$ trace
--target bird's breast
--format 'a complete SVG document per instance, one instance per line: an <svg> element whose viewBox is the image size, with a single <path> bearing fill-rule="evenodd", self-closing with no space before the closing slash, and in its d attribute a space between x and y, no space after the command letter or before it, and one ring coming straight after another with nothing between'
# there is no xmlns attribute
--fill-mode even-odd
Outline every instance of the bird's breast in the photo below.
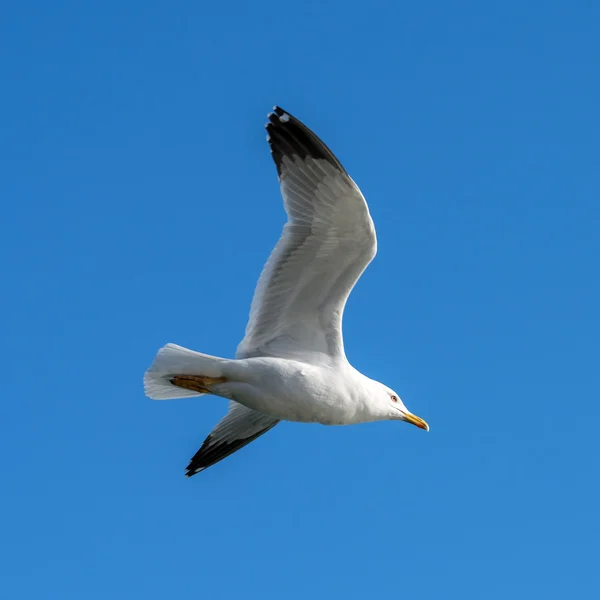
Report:
<svg viewBox="0 0 600 600"><path fill-rule="evenodd" d="M300 422L313 422L330 425L339 425L361 422L361 404L348 375L334 367L313 365L280 359L249 359L257 362L253 367L252 395L258 405L251 406L249 402L250 398L235 398L246 405L281 419Z"/></svg>

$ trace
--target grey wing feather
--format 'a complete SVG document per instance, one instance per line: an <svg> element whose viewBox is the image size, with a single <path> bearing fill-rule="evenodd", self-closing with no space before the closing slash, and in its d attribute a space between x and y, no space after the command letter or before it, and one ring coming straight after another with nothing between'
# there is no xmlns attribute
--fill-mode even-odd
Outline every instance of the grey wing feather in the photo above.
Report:
<svg viewBox="0 0 600 600"><path fill-rule="evenodd" d="M248 408L234 401L230 401L228 413L215 427L206 439L201 447L191 460L186 470L186 476L190 477L202 471L220 461L253 441L268 431L277 424L279 420Z"/></svg>
<svg viewBox="0 0 600 600"><path fill-rule="evenodd" d="M318 137L290 114L277 107L267 123L268 139L279 176L284 205L288 216L282 235L263 270L255 292L245 336L238 348L236 357L271 356L298 358L308 361L321 362L324 356L343 357L342 316L347 299L356 282L376 253L376 234L365 199L339 161Z"/></svg>

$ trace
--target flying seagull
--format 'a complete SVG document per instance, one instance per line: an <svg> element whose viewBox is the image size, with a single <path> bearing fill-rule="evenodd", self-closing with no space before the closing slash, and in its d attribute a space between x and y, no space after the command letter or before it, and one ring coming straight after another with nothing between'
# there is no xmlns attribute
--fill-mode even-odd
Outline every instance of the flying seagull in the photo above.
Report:
<svg viewBox="0 0 600 600"><path fill-rule="evenodd" d="M145 394L151 399L163 400L211 394L229 399L229 412L215 427L188 465L186 475L191 476L215 464L267 432L281 420L332 425L342 425L384 420L401 420L429 431L427 422L408 411L397 393L385 385L367 377L351 366L345 355L342 332L342 317L347 298L362 273L376 254L376 234L365 198L337 158L315 134L289 113L276 106L268 116L267 139L277 171L288 221L260 276L253 299L246 331L233 360L203 354L170 343L160 349L144 377Z"/></svg>

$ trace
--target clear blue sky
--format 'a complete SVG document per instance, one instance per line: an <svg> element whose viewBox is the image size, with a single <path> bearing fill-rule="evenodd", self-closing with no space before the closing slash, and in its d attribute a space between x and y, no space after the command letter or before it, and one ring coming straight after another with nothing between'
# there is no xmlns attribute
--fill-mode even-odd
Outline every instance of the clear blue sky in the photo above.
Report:
<svg viewBox="0 0 600 600"><path fill-rule="evenodd" d="M2 279L0 360L2 364L0 598L80 600L381 598L486 600L600 598L599 539L600 184L598 166L600 130L600 5L596 2L330 1L283 3L231 2L6 2L1 10L0 170ZM346 352L354 366L396 389L410 408L432 425L429 434L397 421L341 428L286 423L193 480L183 479L184 466L226 408L219 398L154 403L143 396L142 375L160 346L170 341L217 355L232 356L244 329L254 284L285 219L263 125L275 102L303 120L334 150L367 197L379 234L379 253L353 293L345 315Z"/></svg>

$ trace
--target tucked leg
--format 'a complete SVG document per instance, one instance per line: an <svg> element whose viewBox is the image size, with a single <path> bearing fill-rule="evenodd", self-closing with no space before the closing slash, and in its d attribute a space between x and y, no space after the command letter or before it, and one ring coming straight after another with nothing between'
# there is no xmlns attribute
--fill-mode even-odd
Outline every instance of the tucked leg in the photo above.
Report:
<svg viewBox="0 0 600 600"><path fill-rule="evenodd" d="M227 378L221 377L218 378L194 375L175 375L170 380L172 385L200 393L207 394L211 394L210 386L213 385L226 382Z"/></svg>

